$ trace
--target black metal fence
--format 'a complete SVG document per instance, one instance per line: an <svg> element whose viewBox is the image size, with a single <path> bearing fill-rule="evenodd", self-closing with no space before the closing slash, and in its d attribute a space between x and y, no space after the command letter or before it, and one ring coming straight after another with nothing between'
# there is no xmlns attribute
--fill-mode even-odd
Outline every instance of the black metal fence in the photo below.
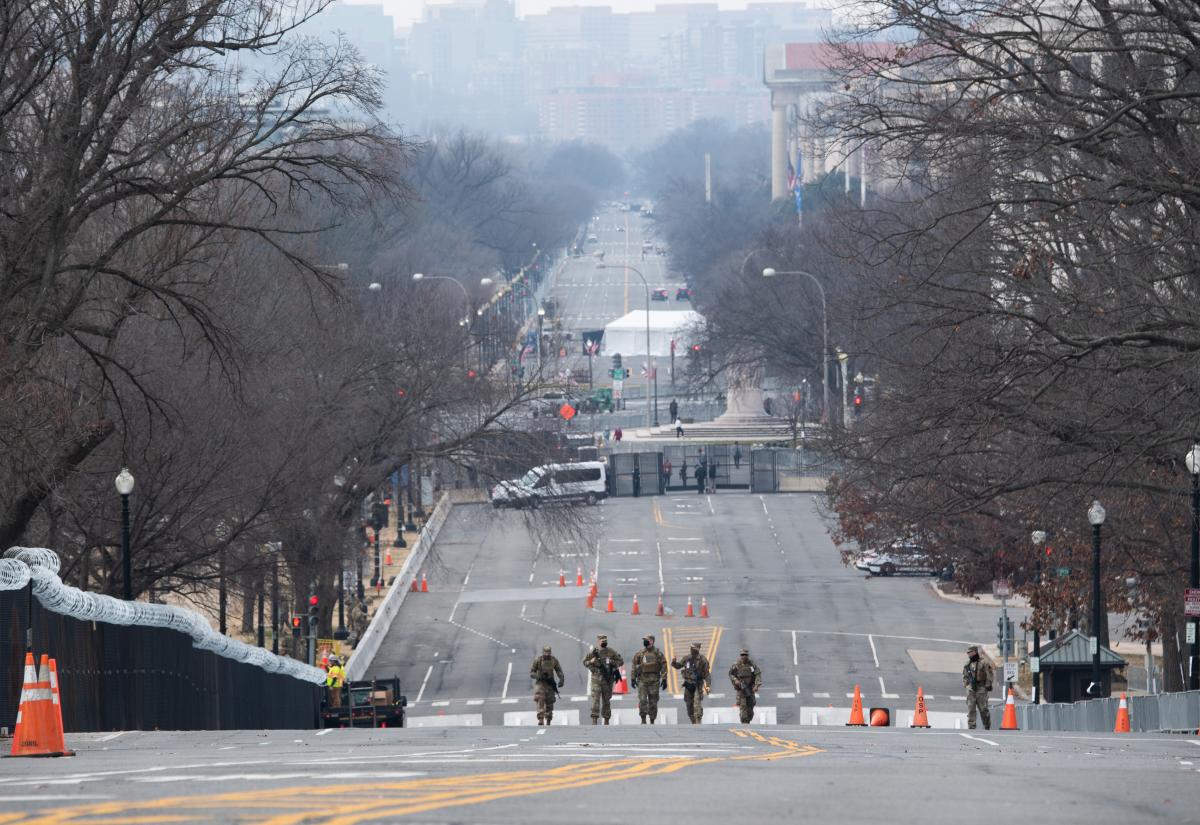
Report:
<svg viewBox="0 0 1200 825"><path fill-rule="evenodd" d="M610 495L622 497L633 495L633 469L639 468L640 496L653 495L665 492L697 491L696 469L704 463L710 486L714 470L716 489L747 489L757 493L815 491L823 488L835 466L829 455L815 449L762 448L734 443L682 443L660 445L658 451L605 451L610 468Z"/></svg>
<svg viewBox="0 0 1200 825"><path fill-rule="evenodd" d="M194 648L189 637L170 629L84 622L48 611L32 600L33 648L38 659L44 652L57 660L65 730L71 732L134 730L305 729L317 728L323 687ZM22 685L29 590L0 591L0 727L14 728Z"/></svg>

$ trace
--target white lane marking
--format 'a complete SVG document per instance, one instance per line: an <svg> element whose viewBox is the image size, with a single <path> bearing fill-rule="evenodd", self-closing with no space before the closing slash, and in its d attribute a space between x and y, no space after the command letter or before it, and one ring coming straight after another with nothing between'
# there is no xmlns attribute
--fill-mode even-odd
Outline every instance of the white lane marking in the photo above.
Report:
<svg viewBox="0 0 1200 825"><path fill-rule="evenodd" d="M483 705L485 701L484 699L470 699L465 703L469 706L474 706Z"/></svg>
<svg viewBox="0 0 1200 825"><path fill-rule="evenodd" d="M529 581L531 584L534 580L535 573L531 572L529 576Z"/></svg>
<svg viewBox="0 0 1200 825"><path fill-rule="evenodd" d="M0 802L25 802L58 801L68 802L78 800L110 800L114 798L113 796L103 795L72 795L68 796L58 795L27 795L23 796L0 796Z"/></svg>
<svg viewBox="0 0 1200 825"><path fill-rule="evenodd" d="M839 631L824 631L800 629L796 629L795 633L810 635L825 635L855 637L862 637L877 636L884 639L911 641L937 642L951 644L962 644L969 645L978 643L970 640L894 635L875 633L871 634L859 632ZM786 629L759 627L749 627L742 630L753 632L792 632Z"/></svg>
<svg viewBox="0 0 1200 825"><path fill-rule="evenodd" d="M830 698L830 694L827 692L815 692L812 694L814 698Z"/></svg>
<svg viewBox="0 0 1200 825"><path fill-rule="evenodd" d="M870 645L875 666L878 668L879 664L876 647L872 635L868 635L867 637Z"/></svg>
<svg viewBox="0 0 1200 825"><path fill-rule="evenodd" d="M428 669L415 700L415 703L419 703L421 700L428 681L431 675L433 668L432 664Z"/></svg>
<svg viewBox="0 0 1200 825"><path fill-rule="evenodd" d="M610 543L639 543L643 540L640 538L629 538L625 539L610 539Z"/></svg>
<svg viewBox="0 0 1200 825"><path fill-rule="evenodd" d="M1189 743L1195 745L1200 746L1200 740L1188 740Z"/></svg>
<svg viewBox="0 0 1200 825"><path fill-rule="evenodd" d="M795 687L795 691L798 696L800 692L799 678L798 674L794 674Z"/></svg>
<svg viewBox="0 0 1200 825"><path fill-rule="evenodd" d="M83 782L100 780L110 777L161 772L167 770L168 766L159 765L143 768L98 771L65 775L52 779L44 777L33 778L21 777L7 777L0 779L0 784L9 785L41 785L78 784ZM169 766L175 770L192 770L219 767L240 767L271 764L272 760L257 760L249 760L179 765Z"/></svg>
<svg viewBox="0 0 1200 825"><path fill-rule="evenodd" d="M642 572L642 568L612 568L610 572Z"/></svg>
<svg viewBox="0 0 1200 825"><path fill-rule="evenodd" d="M965 696L956 696L952 695L948 697L951 701L965 701L966 697Z"/></svg>
<svg viewBox="0 0 1200 825"><path fill-rule="evenodd" d="M663 570L663 557L661 543L656 541L657 558L660 593L665 593L665 582Z"/></svg>
<svg viewBox="0 0 1200 825"><path fill-rule="evenodd" d="M703 537L667 537L667 541L704 541Z"/></svg>
<svg viewBox="0 0 1200 825"><path fill-rule="evenodd" d="M587 696L573 696L569 698L571 702L579 703L588 701L589 697Z"/></svg>
<svg viewBox="0 0 1200 825"><path fill-rule="evenodd" d="M569 633L529 618L522 617L522 621L529 623L566 637L575 641L585 646L591 646L587 642Z"/></svg>
<svg viewBox="0 0 1200 825"><path fill-rule="evenodd" d="M712 500L712 496L706 496L708 503L710 514L715 516L715 511L713 507Z"/></svg>
<svg viewBox="0 0 1200 825"><path fill-rule="evenodd" d="M521 701L517 698L507 698L501 700L501 704L515 704Z"/></svg>
<svg viewBox="0 0 1200 825"><path fill-rule="evenodd" d="M1190 761L1180 760L1179 764L1183 766L1192 766L1193 762Z"/></svg>
<svg viewBox="0 0 1200 825"><path fill-rule="evenodd" d="M793 655L793 665L798 667L798 656L797 635L795 631L792 631L791 636Z"/></svg>
<svg viewBox="0 0 1200 825"><path fill-rule="evenodd" d="M449 706L450 702L447 700L440 701L435 701L431 702L431 707L444 707Z"/></svg>
<svg viewBox="0 0 1200 825"><path fill-rule="evenodd" d="M781 692L777 694L777 699L790 699L795 698L796 693L790 692Z"/></svg>
<svg viewBox="0 0 1200 825"><path fill-rule="evenodd" d="M761 494L760 496L760 500L764 514L769 517L769 512L766 504L765 499Z"/></svg>
<svg viewBox="0 0 1200 825"><path fill-rule="evenodd" d="M449 623L461 629L479 636L503 647L509 648L512 653L516 654L516 649L511 647L508 643L502 641L482 632L466 626L460 623L451 620Z"/></svg>
<svg viewBox="0 0 1200 825"><path fill-rule="evenodd" d="M317 732L316 736L322 736L327 734L333 729L324 729L318 732Z"/></svg>
<svg viewBox="0 0 1200 825"><path fill-rule="evenodd" d="M537 735L544 735L546 731L544 727L542 730L536 731Z"/></svg>
<svg viewBox="0 0 1200 825"><path fill-rule="evenodd" d="M405 778L422 775L416 772L333 772L315 772L220 774L181 774L160 776L136 777L130 781L147 784L156 783L197 782L268 781L306 779L343 779L386 778L390 779Z"/></svg>
<svg viewBox="0 0 1200 825"><path fill-rule="evenodd" d="M959 735L970 740L979 741L991 746L998 747L998 743L993 741L972 735L964 732L960 732Z"/></svg>
<svg viewBox="0 0 1200 825"><path fill-rule="evenodd" d="M125 734L127 731L120 731L107 734L96 739L95 741L102 742L106 742L111 741Z"/></svg>
<svg viewBox="0 0 1200 825"><path fill-rule="evenodd" d="M887 699L897 699L899 698L898 694L887 692L883 677L878 677L880 685L882 698Z"/></svg>
<svg viewBox="0 0 1200 825"><path fill-rule="evenodd" d="M513 664L510 660L507 665L507 672L501 696L502 700L507 698L512 671Z"/></svg>

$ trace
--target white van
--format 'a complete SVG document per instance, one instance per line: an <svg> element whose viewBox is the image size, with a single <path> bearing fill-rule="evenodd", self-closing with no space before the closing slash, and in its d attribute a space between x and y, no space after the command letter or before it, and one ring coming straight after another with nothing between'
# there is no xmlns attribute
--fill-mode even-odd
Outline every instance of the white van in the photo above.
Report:
<svg viewBox="0 0 1200 825"><path fill-rule="evenodd" d="M590 461L577 463L544 465L533 468L520 479L502 482L492 489L491 498L494 507L536 507L544 503L578 501L594 504L607 497L607 467L604 462Z"/></svg>

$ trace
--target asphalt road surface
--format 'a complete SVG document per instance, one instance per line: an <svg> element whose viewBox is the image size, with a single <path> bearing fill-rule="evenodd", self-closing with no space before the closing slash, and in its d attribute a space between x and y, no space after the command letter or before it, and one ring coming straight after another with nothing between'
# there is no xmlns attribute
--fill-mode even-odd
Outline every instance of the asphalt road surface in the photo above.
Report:
<svg viewBox="0 0 1200 825"><path fill-rule="evenodd" d="M859 685L866 705L912 710L920 686L931 711L960 713L964 705L961 672L966 644L994 640L997 611L943 600L932 591L927 578L875 579L842 564L819 509L820 497L805 494L762 496L736 491L709 496L687 493L649 498L612 500L581 512L591 523L585 536L559 543L530 534L524 513L492 510L485 505L457 507L440 536L427 571L431 592L408 597L370 669L371 675L400 677L414 725L426 717L455 717L443 721L501 726L533 711L528 671L542 645L551 645L568 675L557 716L588 723L587 674L580 661L599 632L629 661L645 634L654 634L667 655L685 655L690 641L700 641L715 670L706 721L729 721L734 700L727 671L740 647L746 646L766 674L758 705L774 709L777 724L811 724L811 709L850 706L848 695ZM578 570L586 581L597 568L600 594L592 610L585 607L585 587L573 586ZM674 678L662 703L686 721ZM637 698L624 696L615 703L633 713ZM654 615L660 591L669 616ZM630 615L635 593L642 614ZM697 618L685 617L689 596ZM610 591L616 613L605 612ZM1009 613L1018 625L1024 616L1015 609ZM710 618L698 618L704 600ZM557 587L561 570L569 586Z"/></svg>
<svg viewBox="0 0 1200 825"><path fill-rule="evenodd" d="M515 728L91 734L68 737L79 756L55 760L6 760L0 770L0 824L74 825L78 823L260 823L274 825L350 825L362 822L475 823L558 823L576 821L634 821L649 816L667 822L702 823L799 821L839 823L943 823L974 819L1068 823L1199 823L1200 740L1167 737L990 732L973 736L957 732L830 728Z"/></svg>

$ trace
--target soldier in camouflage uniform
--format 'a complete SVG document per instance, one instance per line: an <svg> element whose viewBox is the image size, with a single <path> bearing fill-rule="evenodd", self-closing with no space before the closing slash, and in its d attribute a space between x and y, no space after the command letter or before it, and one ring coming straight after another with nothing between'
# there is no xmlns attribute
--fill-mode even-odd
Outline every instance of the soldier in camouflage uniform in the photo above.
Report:
<svg viewBox="0 0 1200 825"><path fill-rule="evenodd" d="M639 712L642 724L655 723L658 709L659 691L666 688L665 658L663 654L654 644L655 640L654 636L645 636L643 640L643 648L633 656L631 666L631 682L638 692Z"/></svg>
<svg viewBox="0 0 1200 825"><path fill-rule="evenodd" d="M563 687L565 680L563 671L557 658L553 656L550 647L545 646L541 655L534 660L530 669L530 678L535 681L534 698L537 709L538 725L550 725L553 717L553 712L557 694L557 688ZM557 676L557 685L554 683Z"/></svg>
<svg viewBox="0 0 1200 825"><path fill-rule="evenodd" d="M741 722L748 725L753 718L757 692L761 686L762 680L762 671L749 656L749 650L742 648L739 657L729 669L729 676L736 693Z"/></svg>
<svg viewBox="0 0 1200 825"><path fill-rule="evenodd" d="M700 724L703 716L702 702L704 695L711 690L711 672L709 662L701 653L701 643L692 643L688 656L681 661L673 658L671 662L672 667L681 670L684 684L684 700L689 719L692 724Z"/></svg>
<svg viewBox="0 0 1200 825"><path fill-rule="evenodd" d="M611 712L611 700L613 685L620 677L619 669L624 663L620 654L608 647L607 635L597 635L597 646L593 647L583 660L583 665L592 673L590 694L591 702L591 724L598 724L599 718L603 716L605 726L610 724Z"/></svg>
<svg viewBox="0 0 1200 825"><path fill-rule="evenodd" d="M963 682L966 692L968 729L975 729L977 710L985 729L990 729L990 713L988 699L993 687L993 669L989 660L980 657L979 646L971 645L966 650L969 660L963 669Z"/></svg>

